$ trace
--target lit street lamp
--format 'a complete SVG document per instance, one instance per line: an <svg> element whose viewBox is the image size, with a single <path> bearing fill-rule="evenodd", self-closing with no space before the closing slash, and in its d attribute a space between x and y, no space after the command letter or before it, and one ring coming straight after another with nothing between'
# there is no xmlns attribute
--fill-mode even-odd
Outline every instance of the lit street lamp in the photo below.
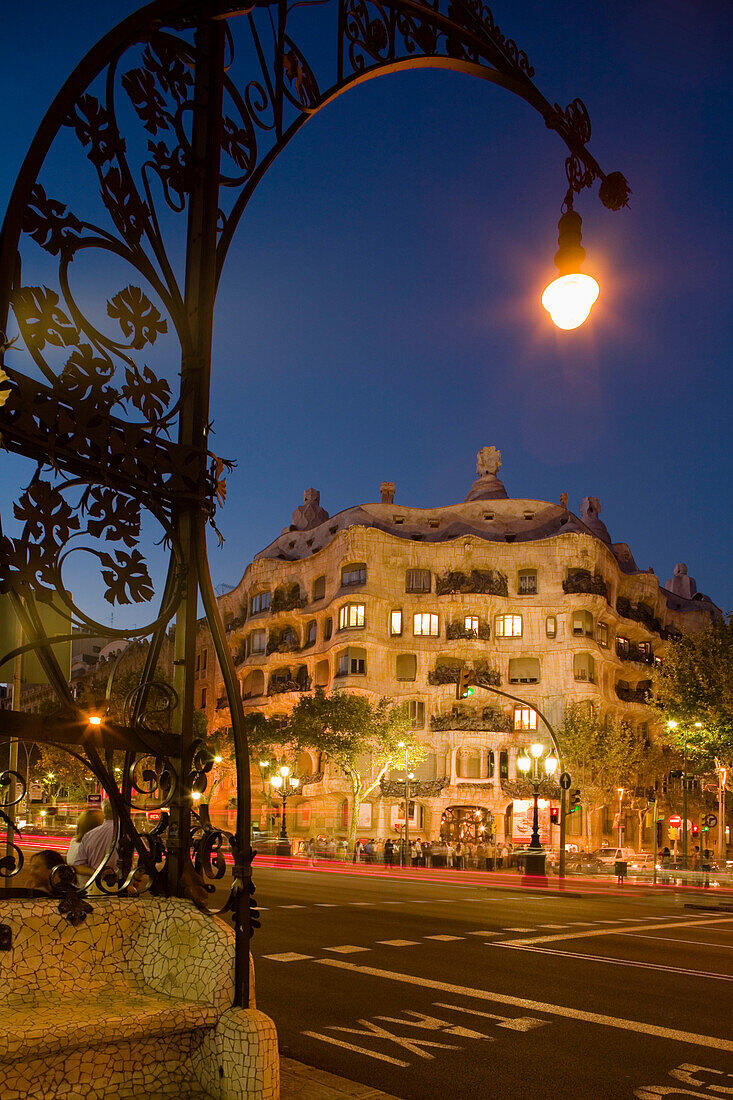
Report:
<svg viewBox="0 0 733 1100"><path fill-rule="evenodd" d="M545 877L545 869L546 853L543 849L540 841L538 803L540 778L542 778L541 767L544 763L544 771L548 777L554 775L558 765L558 759L550 749L544 760L541 759L546 750L540 742L534 742L530 748L530 756L524 748L517 760L517 766L520 771L533 781L533 823L531 840L525 856L525 875L532 876Z"/></svg>
<svg viewBox="0 0 733 1100"><path fill-rule="evenodd" d="M287 765L282 765L270 778L270 783L275 793L279 794L282 801L282 824L279 838L282 843L278 845L278 849L287 845L289 854L289 846L286 823L286 813L287 799L298 791L300 780L295 776L291 774L291 768Z"/></svg>
<svg viewBox="0 0 733 1100"><path fill-rule="evenodd" d="M558 328L569 330L579 327L587 318L593 305L599 296L599 285L593 277L580 272L580 267L585 257L585 251L581 244L581 231L582 219L571 207L561 216L558 227L559 235L559 247L554 260L560 275L547 286L541 297L542 304Z"/></svg>

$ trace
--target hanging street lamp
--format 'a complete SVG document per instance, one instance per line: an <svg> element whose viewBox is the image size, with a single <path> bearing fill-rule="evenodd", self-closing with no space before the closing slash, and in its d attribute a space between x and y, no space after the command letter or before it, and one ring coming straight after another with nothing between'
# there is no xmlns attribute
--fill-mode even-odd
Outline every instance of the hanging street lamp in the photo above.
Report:
<svg viewBox="0 0 733 1100"><path fill-rule="evenodd" d="M553 259L560 275L545 288L541 298L542 304L558 328L571 331L584 323L599 295L600 287L592 276L579 272L586 254L581 242L582 218L571 207L562 214L558 226L558 250Z"/></svg>

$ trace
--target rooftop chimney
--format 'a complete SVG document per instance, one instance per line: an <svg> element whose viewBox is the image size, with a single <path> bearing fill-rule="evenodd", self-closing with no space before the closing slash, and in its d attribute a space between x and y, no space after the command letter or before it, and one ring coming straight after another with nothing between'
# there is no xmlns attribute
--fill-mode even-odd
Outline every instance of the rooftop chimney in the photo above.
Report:
<svg viewBox="0 0 733 1100"><path fill-rule="evenodd" d="M380 486L381 496L381 502L384 504L390 504L394 503L395 489L395 484L392 482L383 481Z"/></svg>

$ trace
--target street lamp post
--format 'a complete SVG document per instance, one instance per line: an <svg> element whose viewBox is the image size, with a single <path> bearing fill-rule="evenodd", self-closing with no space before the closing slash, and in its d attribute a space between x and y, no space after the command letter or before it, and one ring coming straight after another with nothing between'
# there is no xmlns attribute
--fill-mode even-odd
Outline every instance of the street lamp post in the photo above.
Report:
<svg viewBox="0 0 733 1100"><path fill-rule="evenodd" d="M301 781L295 776L291 774L291 768L287 765L282 765L270 779L270 784L279 795L282 801L282 821L278 847L278 854L289 854L290 846L287 834L286 811L288 798L297 792ZM287 852L283 851L287 847Z"/></svg>
<svg viewBox="0 0 733 1100"><path fill-rule="evenodd" d="M530 746L530 755L524 750L517 760L517 767L533 782L533 823L531 840L525 858L525 875L535 877L546 877L545 865L546 855L540 840L538 804L542 757L545 752L544 746L538 741ZM551 749L543 761L545 773L550 778L558 768L558 761Z"/></svg>
<svg viewBox="0 0 733 1100"><path fill-rule="evenodd" d="M407 866L409 853L409 807L411 788L411 782L415 778L414 773L408 771L408 749L405 742L400 741L397 746L405 749L405 819L404 830L402 840L402 867Z"/></svg>
<svg viewBox="0 0 733 1100"><path fill-rule="evenodd" d="M618 848L621 848L622 844L622 811L623 799L625 792L625 788L621 787L618 788L619 802L617 825L618 825Z"/></svg>

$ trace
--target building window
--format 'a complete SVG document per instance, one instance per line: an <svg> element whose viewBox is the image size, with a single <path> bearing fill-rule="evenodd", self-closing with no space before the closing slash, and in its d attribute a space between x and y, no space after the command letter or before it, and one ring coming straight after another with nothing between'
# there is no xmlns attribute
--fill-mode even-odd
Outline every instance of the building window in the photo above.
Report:
<svg viewBox="0 0 733 1100"><path fill-rule="evenodd" d="M314 682L316 686L327 687L329 680L329 663L326 659L316 662L314 673Z"/></svg>
<svg viewBox="0 0 733 1100"><path fill-rule="evenodd" d="M349 654L348 650L343 650L338 654L337 661L336 676L340 677L348 675L349 663Z"/></svg>
<svg viewBox="0 0 733 1100"><path fill-rule="evenodd" d="M537 714L531 707L518 706L514 706L514 730L521 731L533 731L537 729Z"/></svg>
<svg viewBox="0 0 733 1100"><path fill-rule="evenodd" d="M430 613L416 613L413 618L413 633L417 636L427 636L436 637L439 635L438 622L438 615Z"/></svg>
<svg viewBox="0 0 733 1100"><path fill-rule="evenodd" d="M510 659L509 664L509 682L514 684L518 683L531 684L539 682L540 676L540 662L538 658L530 657L523 657Z"/></svg>
<svg viewBox="0 0 733 1100"><path fill-rule="evenodd" d="M519 570L518 577L518 595L533 595L538 593L538 575L536 570L532 569Z"/></svg>
<svg viewBox="0 0 733 1100"><path fill-rule="evenodd" d="M430 570L420 569L408 569L406 575L406 591L409 593L429 593L431 590L431 574Z"/></svg>
<svg viewBox="0 0 733 1100"><path fill-rule="evenodd" d="M643 641L636 644L639 656L642 661L651 662L652 656L652 650L651 643L647 641ZM206 667L205 658L206 651L204 651L203 669Z"/></svg>
<svg viewBox="0 0 733 1100"><path fill-rule="evenodd" d="M598 622L596 629L596 638L599 645L604 648L608 648L608 638L609 640L608 626L606 623Z"/></svg>
<svg viewBox="0 0 733 1100"><path fill-rule="evenodd" d="M557 634L557 623L556 616L552 615L548 615L546 618L546 636L550 638L555 638Z"/></svg>
<svg viewBox="0 0 733 1100"><path fill-rule="evenodd" d="M251 654L264 653L266 648L266 631L262 630L257 630L252 632L249 636L250 645L249 650Z"/></svg>
<svg viewBox="0 0 733 1100"><path fill-rule="evenodd" d="M410 722L412 729L423 729L425 724L425 714L424 703L419 700L410 700L406 705L407 716Z"/></svg>
<svg viewBox="0 0 733 1100"><path fill-rule="evenodd" d="M324 627L324 640L328 640L332 637L333 627L333 621L331 617L329 617L325 620Z"/></svg>
<svg viewBox="0 0 733 1100"><path fill-rule="evenodd" d="M265 685L264 674L262 669L254 669L245 676L242 686L242 694L244 699L260 696L264 693Z"/></svg>
<svg viewBox="0 0 733 1100"><path fill-rule="evenodd" d="M522 619L521 615L509 614L507 615L497 615L495 619L495 636L501 638L522 637Z"/></svg>
<svg viewBox="0 0 733 1100"><path fill-rule="evenodd" d="M493 780L495 773L495 755L493 750L487 750L487 777Z"/></svg>
<svg viewBox="0 0 733 1100"><path fill-rule="evenodd" d="M401 610L393 610L390 614L390 636L401 636L403 629L403 614Z"/></svg>
<svg viewBox="0 0 733 1100"><path fill-rule="evenodd" d="M501 750L499 754L499 778L509 780L509 754L507 750Z"/></svg>
<svg viewBox="0 0 733 1100"><path fill-rule="evenodd" d="M584 610L574 611L572 618L572 631L574 636L581 636L594 637L594 621L591 613Z"/></svg>
<svg viewBox="0 0 733 1100"><path fill-rule="evenodd" d="M355 563L343 567L342 572L341 584L344 587L361 585L366 583L367 568L365 563Z"/></svg>
<svg viewBox="0 0 733 1100"><path fill-rule="evenodd" d="M251 614L257 614L265 611L269 609L271 600L271 593L268 591L254 595L251 600Z"/></svg>
<svg viewBox="0 0 733 1100"><path fill-rule="evenodd" d="M201 696L200 709L205 710L207 703L207 689L202 687L201 692Z"/></svg>
<svg viewBox="0 0 733 1100"><path fill-rule="evenodd" d="M624 659L628 657L629 653L629 641L627 638L617 635L615 645L616 653L619 658Z"/></svg>
<svg viewBox="0 0 733 1100"><path fill-rule="evenodd" d="M396 679L399 681L413 682L416 680L417 664L417 656L414 654L399 654L396 659Z"/></svg>
<svg viewBox="0 0 733 1100"><path fill-rule="evenodd" d="M313 586L313 593L312 597L314 602L325 598L326 579L325 574L315 579Z"/></svg>
<svg viewBox="0 0 733 1100"><path fill-rule="evenodd" d="M366 650L361 648L351 647L348 652L349 656L349 662L348 667L350 675L366 675Z"/></svg>
<svg viewBox="0 0 733 1100"><path fill-rule="evenodd" d="M361 604L348 604L342 606L339 610L339 630L355 628L363 628L365 624L365 605Z"/></svg>
<svg viewBox="0 0 733 1100"><path fill-rule="evenodd" d="M479 625L479 618L476 616L466 616L464 620L464 626L467 636L472 637L478 637Z"/></svg>
<svg viewBox="0 0 733 1100"><path fill-rule="evenodd" d="M591 654L587 653L576 653L574 656L574 680L595 683L595 663Z"/></svg>
<svg viewBox="0 0 733 1100"><path fill-rule="evenodd" d="M304 646L310 646L316 643L317 636L317 625L316 620L312 620L307 624L305 640Z"/></svg>

